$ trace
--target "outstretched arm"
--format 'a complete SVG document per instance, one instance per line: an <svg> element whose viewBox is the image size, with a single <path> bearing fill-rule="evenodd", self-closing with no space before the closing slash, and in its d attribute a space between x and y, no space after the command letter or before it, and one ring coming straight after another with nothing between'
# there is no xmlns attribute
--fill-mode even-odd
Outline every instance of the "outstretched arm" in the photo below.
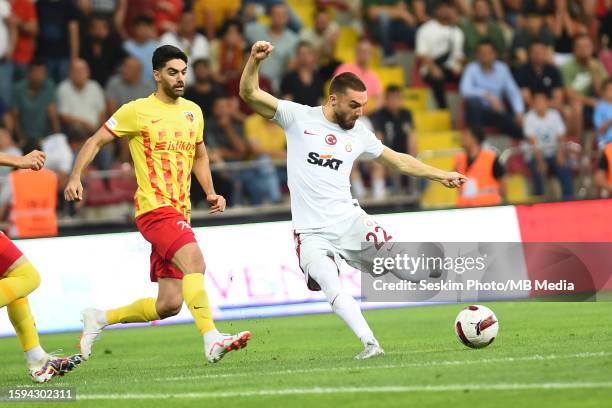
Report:
<svg viewBox="0 0 612 408"><path fill-rule="evenodd" d="M407 154L397 152L385 146L382 154L376 160L380 163L406 175L425 178L439 182L447 187L452 188L460 186L468 180L464 175L456 172L447 172L426 164Z"/></svg>
<svg viewBox="0 0 612 408"><path fill-rule="evenodd" d="M65 190L65 200L70 201L76 200L79 201L83 199L83 188L81 182L81 174L86 167L91 163L97 154L104 145L113 141L115 137L112 133L103 126L95 134L89 138L87 140L80 150Z"/></svg>
<svg viewBox="0 0 612 408"><path fill-rule="evenodd" d="M257 41L252 47L250 55L242 74L240 82L240 96L253 110L267 119L272 119L276 112L278 105L278 99L259 88L259 68L262 61L272 52L273 47L269 42L261 41Z"/></svg>
<svg viewBox="0 0 612 408"><path fill-rule="evenodd" d="M4 153L0 153L0 166L7 166L22 169L26 169L39 170L43 168L46 157L46 153L39 151L35 150L24 156L16 156Z"/></svg>

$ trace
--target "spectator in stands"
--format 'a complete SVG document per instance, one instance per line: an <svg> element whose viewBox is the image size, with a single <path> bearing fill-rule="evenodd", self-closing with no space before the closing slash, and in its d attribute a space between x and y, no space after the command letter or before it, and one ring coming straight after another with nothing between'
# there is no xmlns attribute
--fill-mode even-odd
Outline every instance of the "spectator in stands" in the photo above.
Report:
<svg viewBox="0 0 612 408"><path fill-rule="evenodd" d="M372 44L367 38L363 37L357 42L355 56L355 63L345 63L339 66L334 73L334 76L346 72L351 72L358 76L364 83L367 89L368 98L373 101L376 107L380 107L382 104L382 95L383 91L380 79L376 73L369 68L370 61L372 57Z"/></svg>
<svg viewBox="0 0 612 408"><path fill-rule="evenodd" d="M587 34L587 29L583 24L575 18L574 11L568 7L569 0L555 0L555 12L552 26L552 30L555 41L554 47L555 51L555 65L562 65L571 58L574 47L574 38L582 34Z"/></svg>
<svg viewBox="0 0 612 408"><path fill-rule="evenodd" d="M19 146L27 152L39 147L39 141L51 133L56 133L60 131L60 122L57 114L56 91L53 81L47 77L47 70L45 64L41 59L35 58L30 64L27 78L17 83L14 88L13 98L12 113L15 120L15 132Z"/></svg>
<svg viewBox="0 0 612 408"><path fill-rule="evenodd" d="M295 66L294 59L295 53L295 49L299 40L297 35L287 27L288 19L288 9L286 5L281 3L271 6L270 13L270 25L267 27L259 23L253 22L248 24L245 28L246 38L250 44L261 40L270 42L274 47L274 51L262 65L260 72L272 82L273 91L277 94L280 92L280 83L283 75Z"/></svg>
<svg viewBox="0 0 612 408"><path fill-rule="evenodd" d="M221 85L214 80L213 74L208 60L203 59L199 59L193 62L193 68L194 84L186 89L184 97L199 105L202 110L205 120L213 116L213 107L216 99L225 96L225 91Z"/></svg>
<svg viewBox="0 0 612 408"><path fill-rule="evenodd" d="M131 101L148 96L154 91L154 87L150 84L141 82L141 64L135 57L126 57L122 64L119 73L110 78L106 86L105 90L107 101L107 110L110 116L121 106Z"/></svg>
<svg viewBox="0 0 612 408"><path fill-rule="evenodd" d="M612 78L608 78L601 86L601 93L602 97L598 102L595 108L593 119L593 123L595 127L599 149L603 150L607 144L612 143Z"/></svg>
<svg viewBox="0 0 612 408"><path fill-rule="evenodd" d="M573 190L571 170L567 163L565 144L565 138L566 130L563 119L558 111L551 108L548 95L544 92L534 92L533 97L532 109L525 115L524 126L524 133L529 142L534 147L533 155L528 155L528 162L533 178L535 195L544 195L544 183L543 178L547 175L556 175L560 181L563 199L573 199Z"/></svg>
<svg viewBox="0 0 612 408"><path fill-rule="evenodd" d="M100 16L112 23L112 31L122 35L122 37L124 32L123 28L128 4L128 0L78 0L78 4L82 14L87 18L94 16Z"/></svg>
<svg viewBox="0 0 612 408"><path fill-rule="evenodd" d="M501 59L505 58L507 50L505 37L500 23L491 17L491 8L488 0L475 0L473 3L473 12L471 18L465 18L461 24L461 27L464 34L464 53L466 58L470 61L474 60L477 45L483 38L490 38L493 42L500 55Z"/></svg>
<svg viewBox="0 0 612 408"><path fill-rule="evenodd" d="M301 30L300 35L300 40L310 43L316 52L319 58L323 64L335 58L334 56L338 39L340 33L338 24L332 20L328 11L324 8L318 8L315 14L313 27L306 27Z"/></svg>
<svg viewBox="0 0 612 408"><path fill-rule="evenodd" d="M123 43L123 47L126 52L140 61L142 68L142 73L141 80L144 82L153 82L152 65L152 57L155 50L159 45L158 41L157 41L152 19L145 16L137 17L134 23L134 36Z"/></svg>
<svg viewBox="0 0 612 408"><path fill-rule="evenodd" d="M382 45L384 58L383 63L388 64L393 64L397 62L394 57L394 42L400 42L411 48L414 46L414 39L417 22L415 15L411 13L405 0L363 0L363 7L369 30L377 41Z"/></svg>
<svg viewBox="0 0 612 408"><path fill-rule="evenodd" d="M12 58L16 40L15 30L13 28L11 6L8 0L0 0L0 97L5 103L10 105L11 90L13 73L13 63Z"/></svg>
<svg viewBox="0 0 612 408"><path fill-rule="evenodd" d="M302 41L297 45L296 65L296 69L287 73L282 79L281 88L281 94L283 99L291 100L304 105L313 106L317 106L321 104L323 98L324 88L324 83L316 68L316 55L314 50L309 43Z"/></svg>
<svg viewBox="0 0 612 408"><path fill-rule="evenodd" d="M460 92L465 101L465 119L468 125L476 127L491 126L516 139L522 139L522 116L524 112L524 105L520 91L508 67L504 62L498 61L496 51L493 43L485 38L477 47L477 60L467 65L460 83ZM504 99L508 99L510 103L510 110L505 106Z"/></svg>
<svg viewBox="0 0 612 408"><path fill-rule="evenodd" d="M214 76L220 82L225 84L240 77L245 61L245 50L246 42L242 33L242 23L238 20L229 20L224 23L219 32L220 38L213 41L211 45L211 57L210 61Z"/></svg>
<svg viewBox="0 0 612 408"><path fill-rule="evenodd" d="M370 117L376 136L387 146L398 152L410 154L414 156L416 153L416 140L413 130L414 126L411 112L403 107L403 102L402 89L394 84L386 88L384 106L379 110L373 113ZM386 193L386 171L385 167L373 161L371 174L372 182L372 195L374 199L381 199L385 197Z"/></svg>
<svg viewBox="0 0 612 408"><path fill-rule="evenodd" d="M235 0L211 1L209 0L193 0L193 10L195 15L197 28L198 27L206 32L205 33L209 40L215 39L224 22L230 19L237 19L241 4L241 0Z"/></svg>
<svg viewBox="0 0 612 408"><path fill-rule="evenodd" d="M90 71L86 61L77 58L71 65L69 77L59 85L57 90L58 108L61 121L66 126L78 125L87 129L91 135L96 131L106 118L106 103L104 93L102 89L98 83L90 79Z"/></svg>
<svg viewBox="0 0 612 408"><path fill-rule="evenodd" d="M243 184L252 184L256 188L257 194L261 199L276 203L282 201L281 188L281 182L286 182L286 166L275 166L271 161L277 159L286 159L286 140L284 132L277 124L264 118L260 115L256 114L252 114L245 121L245 135L250 147L250 159L258 162L254 170L249 172L243 172L242 180Z"/></svg>
<svg viewBox="0 0 612 408"><path fill-rule="evenodd" d="M501 204L505 193L505 183L504 178L505 170L499 161L494 151L482 148L482 144L485 138L482 128L473 127L465 129L462 133L462 146L464 151L455 156L455 170L467 176L469 180L460 187L457 202L457 207L471 207Z"/></svg>
<svg viewBox="0 0 612 408"><path fill-rule="evenodd" d="M88 33L81 45L80 57L86 61L91 70L91 78L104 87L111 76L116 73L119 66L126 55L122 48L119 45L121 40L111 33L111 29L108 21L105 17L94 15L90 20Z"/></svg>
<svg viewBox="0 0 612 408"><path fill-rule="evenodd" d="M244 138L244 131L243 124L237 121L232 118L229 98L225 96L221 96L215 99L213 107L213 116L208 119L206 125L206 136L205 141L213 163L221 164L225 162L232 162L244 160L247 156L248 152L248 145ZM213 172L213 177L216 185L217 178L225 184L229 181L234 185L234 181L239 179L241 171L230 171L226 172ZM237 186L233 185L233 191L228 195L224 195L232 206L240 197L235 196Z"/></svg>
<svg viewBox="0 0 612 408"><path fill-rule="evenodd" d="M531 106L532 96L534 92L545 92L551 99L552 106L556 109L561 110L564 98L563 91L563 85L560 71L557 67L549 62L549 53L546 43L539 40L534 40L529 47L529 59L527 63L517 68L515 72L515 78L518 85L520 87L524 102L527 106Z"/></svg>
<svg viewBox="0 0 612 408"><path fill-rule="evenodd" d="M15 127L14 119L11 112L10 107L5 104L0 97L0 127L6 128L12 135L14 133Z"/></svg>
<svg viewBox="0 0 612 408"><path fill-rule="evenodd" d="M73 164L74 158L74 154L68 142L68 139L66 135L62 133L56 133L48 136L41 141L41 149L46 154L45 167L56 174L58 181L58 193L63 191L67 183Z"/></svg>
<svg viewBox="0 0 612 408"><path fill-rule="evenodd" d="M612 143L608 143L610 144L605 145L600 157L598 169L595 171L594 178L594 182L595 186L601 189L604 197L610 197L612 194Z"/></svg>
<svg viewBox="0 0 612 408"><path fill-rule="evenodd" d="M165 0L159 1L153 1L153 21L156 31L156 38L169 31L177 32L183 10L184 6L183 0Z"/></svg>
<svg viewBox="0 0 612 408"><path fill-rule="evenodd" d="M244 21L248 23L256 20L259 15L270 15L273 7L280 4L286 6L288 11L288 20L287 27L296 34L300 32L303 26L300 18L291 7L288 6L287 0L243 0L243 7L241 13Z"/></svg>
<svg viewBox="0 0 612 408"><path fill-rule="evenodd" d="M77 58L79 53L79 11L74 4L72 0L39 0L35 3L39 21L40 30L37 39L37 43L36 54L44 59L47 65L49 76L57 85L67 77L71 60Z"/></svg>
<svg viewBox="0 0 612 408"><path fill-rule="evenodd" d="M127 0L126 3L125 16L122 28L120 31L121 35L124 40L133 37L135 34L137 20L142 17L148 17L152 23L155 13L155 0Z"/></svg>
<svg viewBox="0 0 612 408"><path fill-rule="evenodd" d="M569 123L570 134L580 138L582 137L583 128L585 124L589 124L593 116L593 110L600 92L602 83L608 75L600 61L593 57L594 47L593 43L588 35L584 34L575 38L574 43L574 56L567 61L561 68L561 71L569 105L565 111L565 115Z"/></svg>
<svg viewBox="0 0 612 408"><path fill-rule="evenodd" d="M39 27L35 4L32 0L11 0L11 4L17 37L13 54L14 74L14 80L19 81L25 78L27 74L27 66L32 61L34 53L36 37L39 31Z"/></svg>
<svg viewBox="0 0 612 408"><path fill-rule="evenodd" d="M526 17L524 27L517 30L513 40L511 52L511 61L513 61L515 65L520 65L527 62L527 51L531 42L537 40L545 43L550 50L551 54L548 59L552 60L552 51L554 44L554 38L552 33L548 27L544 23L543 17L535 12L530 12Z"/></svg>
<svg viewBox="0 0 612 408"><path fill-rule="evenodd" d="M445 88L446 83L457 84L462 71L464 38L463 32L456 24L456 9L451 1L441 1L436 5L435 19L430 20L419 28L416 35L416 52L421 68L421 73L426 81L432 88L438 107L443 109L447 107Z"/></svg>
<svg viewBox="0 0 612 408"><path fill-rule="evenodd" d="M193 70L193 61L200 59L208 59L210 55L209 43L205 36L196 31L195 18L193 11L187 11L182 14L180 22L176 31L167 31L160 39L160 45L172 45L184 51L188 57L191 67L190 71L194 71ZM194 82L193 72L189 72L186 78L186 85L189 86Z"/></svg>

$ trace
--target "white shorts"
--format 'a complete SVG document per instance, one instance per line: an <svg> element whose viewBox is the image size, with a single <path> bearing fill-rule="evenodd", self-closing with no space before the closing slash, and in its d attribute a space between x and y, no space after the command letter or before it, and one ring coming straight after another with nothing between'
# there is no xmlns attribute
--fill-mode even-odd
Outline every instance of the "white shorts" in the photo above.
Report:
<svg viewBox="0 0 612 408"><path fill-rule="evenodd" d="M331 257L340 269L340 264L343 260L349 265L363 272L368 270L376 253L388 243L392 243L392 236L358 206L354 210L354 214L337 224L323 228L293 232L296 250L300 266L306 277L309 290L320 290L319 285L307 275L307 265L323 256Z"/></svg>

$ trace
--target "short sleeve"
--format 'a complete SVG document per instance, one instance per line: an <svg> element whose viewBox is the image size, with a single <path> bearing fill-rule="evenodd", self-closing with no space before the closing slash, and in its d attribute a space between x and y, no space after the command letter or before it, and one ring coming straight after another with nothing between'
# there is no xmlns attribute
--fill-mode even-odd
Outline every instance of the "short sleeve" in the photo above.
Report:
<svg viewBox="0 0 612 408"><path fill-rule="evenodd" d="M384 149L384 146L380 140L370 131L364 128L362 132L363 151L359 158L366 160L373 160L379 157L382 153Z"/></svg>
<svg viewBox="0 0 612 408"><path fill-rule="evenodd" d="M197 107L196 112L198 124L198 132L196 136L196 144L199 144L203 142L204 124L204 120L201 108Z"/></svg>
<svg viewBox="0 0 612 408"><path fill-rule="evenodd" d="M139 130L140 130L137 125L137 115L135 101L123 105L105 122L104 127L114 135L114 136L119 137L134 135L138 134Z"/></svg>
<svg viewBox="0 0 612 408"><path fill-rule="evenodd" d="M523 130L526 137L536 137L536 124L532 112L529 112L525 117Z"/></svg>
<svg viewBox="0 0 612 408"><path fill-rule="evenodd" d="M291 101L279 100L276 112L272 120L279 124L283 129L287 129L294 123L298 116L300 112L304 109L304 105L299 104Z"/></svg>
<svg viewBox="0 0 612 408"><path fill-rule="evenodd" d="M563 119L559 112L555 110L551 110L553 119L553 123L555 124L555 132L557 136L564 136L566 133L566 127Z"/></svg>

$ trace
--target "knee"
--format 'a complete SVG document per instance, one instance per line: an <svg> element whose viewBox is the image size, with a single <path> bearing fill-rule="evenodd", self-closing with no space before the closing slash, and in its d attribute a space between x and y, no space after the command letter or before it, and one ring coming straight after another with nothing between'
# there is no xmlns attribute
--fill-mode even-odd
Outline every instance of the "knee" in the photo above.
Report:
<svg viewBox="0 0 612 408"><path fill-rule="evenodd" d="M173 261L179 268L182 272L186 274L193 273L204 273L206 267L203 256L201 252L197 246L195 246L188 251L180 253L180 256L175 257Z"/></svg>
<svg viewBox="0 0 612 408"><path fill-rule="evenodd" d="M156 307L158 315L162 319L177 315L181 311L183 300L181 296L177 296L170 298L158 299L156 303Z"/></svg>

